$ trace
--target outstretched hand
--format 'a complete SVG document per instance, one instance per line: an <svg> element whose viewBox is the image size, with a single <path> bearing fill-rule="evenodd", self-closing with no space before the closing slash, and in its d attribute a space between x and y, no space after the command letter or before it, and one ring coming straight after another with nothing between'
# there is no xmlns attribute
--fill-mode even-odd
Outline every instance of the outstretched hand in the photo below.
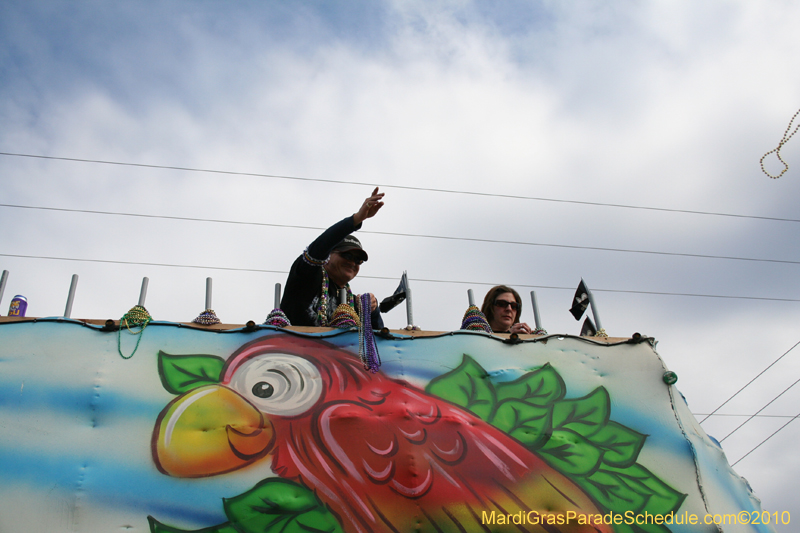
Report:
<svg viewBox="0 0 800 533"><path fill-rule="evenodd" d="M374 216L384 204L382 200L385 194L386 193L379 193L379 189L377 186L370 197L366 198L358 211L353 215L355 224L357 226L361 224L365 220Z"/></svg>

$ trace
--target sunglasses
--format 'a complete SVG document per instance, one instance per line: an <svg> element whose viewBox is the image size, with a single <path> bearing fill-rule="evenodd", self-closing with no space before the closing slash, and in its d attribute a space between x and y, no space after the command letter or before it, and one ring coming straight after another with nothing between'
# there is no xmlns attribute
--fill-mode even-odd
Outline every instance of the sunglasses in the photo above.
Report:
<svg viewBox="0 0 800 533"><path fill-rule="evenodd" d="M363 264L364 260L350 252L338 252L341 257L346 260L354 263L359 266Z"/></svg>
<svg viewBox="0 0 800 533"><path fill-rule="evenodd" d="M503 300L495 300L493 304L495 307L503 309L507 307L509 307L513 310L515 311L519 308L519 304L516 302L507 301Z"/></svg>

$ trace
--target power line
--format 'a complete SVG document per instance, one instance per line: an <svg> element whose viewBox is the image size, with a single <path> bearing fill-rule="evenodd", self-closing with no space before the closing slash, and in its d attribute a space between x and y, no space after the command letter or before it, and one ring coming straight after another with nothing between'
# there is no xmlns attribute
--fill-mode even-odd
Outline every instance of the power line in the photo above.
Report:
<svg viewBox="0 0 800 533"><path fill-rule="evenodd" d="M107 264L137 265L142 266L156 266L161 267L184 268L203 269L247 272L288 274L288 271L278 270L256 269L228 267L222 267L202 265L188 265L164 263L126 261L118 260L110 260L43 256L39 256L15 254L0 254L0 256L7 257L30 259L55 260L79 262L85 262ZM359 276L362 277L371 277L369 276ZM395 279L393 278L384 278L387 279Z"/></svg>
<svg viewBox="0 0 800 533"><path fill-rule="evenodd" d="M754 414L752 415L724 437L719 440L720 443L729 437L739 429L761 413L765 409L798 383L800 379L798 379L791 385L785 389L779 394L771 400Z"/></svg>
<svg viewBox="0 0 800 533"><path fill-rule="evenodd" d="M770 418L795 418L791 415L782 415L756 414L751 415L745 414L732 414L726 413L727 414L717 413L713 416L722 417L747 417ZM695 416L704 416L706 413L691 413Z"/></svg>
<svg viewBox="0 0 800 533"><path fill-rule="evenodd" d="M28 255L0 253L0 257L7 257L27 259L52 260L113 264L202 269L230 271L266 273L288 274L288 271L283 270L225 267L202 265L190 265L163 263L94 259ZM731 299L767 301L794 302L800 302L800 299L705 294L611 289L603 289L593 288L593 292L601 292L652 295L692 297ZM461 284L491 286L497 285L497 282L487 282L431 279L411 277L413 281L418 282L452 284ZM545 289L574 291L576 287L558 286L548 286L512 283L513 286L535 289ZM398 276L359 275L359 278L387 280L399 280Z"/></svg>
<svg viewBox="0 0 800 533"><path fill-rule="evenodd" d="M700 421L700 425L711 416L713 415L721 408L741 392L769 369L800 344L800 340L798 342L783 354L774 361L731 396L721 404L702 420Z"/></svg>
<svg viewBox="0 0 800 533"><path fill-rule="evenodd" d="M321 227L271 223L242 221L177 216L169 215L159 215L93 210L77 209L11 204L0 204L0 207L64 212L75 213L107 215L171 220L227 224L290 228L299 229L321 230L328 229ZM378 233L361 230L360 233Z"/></svg>
<svg viewBox="0 0 800 533"><path fill-rule="evenodd" d="M800 412L790 420L761 442L753 448L731 465L731 468L737 464L755 450L770 439L776 434L791 423L791 422L800 417Z"/></svg>
<svg viewBox="0 0 800 533"><path fill-rule="evenodd" d="M369 234L462 241L499 244L508 244L530 246L628 253L681 257L744 261L790 264L796 264L800 265L800 261L763 258L756 258L673 252L667 252L651 250L642 250L589 246L572 245L478 238L376 231L360 230L361 234ZM167 215L159 215L106 211L11 204L0 204L0 207L11 208L101 215L135 217L143 218L226 224L247 225L267 227L274 227L315 230L323 230L327 228L320 227L270 223L187 217Z"/></svg>
<svg viewBox="0 0 800 533"><path fill-rule="evenodd" d="M787 222L800 222L800 219L796 219L693 210L666 208L573 200L471 191L373 183L282 175L197 168L89 159L48 156L18 153L0 152L0 155L18 157L97 164L193 172L302 181L374 187L378 186L386 189L393 189L488 197L571 204L676 213Z"/></svg>

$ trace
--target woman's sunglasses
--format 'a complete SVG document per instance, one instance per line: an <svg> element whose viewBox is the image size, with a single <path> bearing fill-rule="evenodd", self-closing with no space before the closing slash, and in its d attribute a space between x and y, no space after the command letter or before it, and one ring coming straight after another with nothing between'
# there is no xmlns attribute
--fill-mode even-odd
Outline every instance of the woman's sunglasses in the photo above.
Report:
<svg viewBox="0 0 800 533"><path fill-rule="evenodd" d="M504 309L505 307L509 307L513 310L515 311L517 310L519 306L517 302L513 302L502 300L495 300L493 305L498 308Z"/></svg>

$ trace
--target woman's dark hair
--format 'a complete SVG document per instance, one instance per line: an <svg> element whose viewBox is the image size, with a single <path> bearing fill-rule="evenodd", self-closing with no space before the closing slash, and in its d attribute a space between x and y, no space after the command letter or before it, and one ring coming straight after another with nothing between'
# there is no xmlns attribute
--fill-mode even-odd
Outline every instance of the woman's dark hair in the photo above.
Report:
<svg viewBox="0 0 800 533"><path fill-rule="evenodd" d="M494 303L498 296L505 293L512 293L517 303L517 308L514 323L520 322L521 310L521 298L518 292L512 288L504 285L498 285L488 291L484 299L481 310L490 324L494 321Z"/></svg>

